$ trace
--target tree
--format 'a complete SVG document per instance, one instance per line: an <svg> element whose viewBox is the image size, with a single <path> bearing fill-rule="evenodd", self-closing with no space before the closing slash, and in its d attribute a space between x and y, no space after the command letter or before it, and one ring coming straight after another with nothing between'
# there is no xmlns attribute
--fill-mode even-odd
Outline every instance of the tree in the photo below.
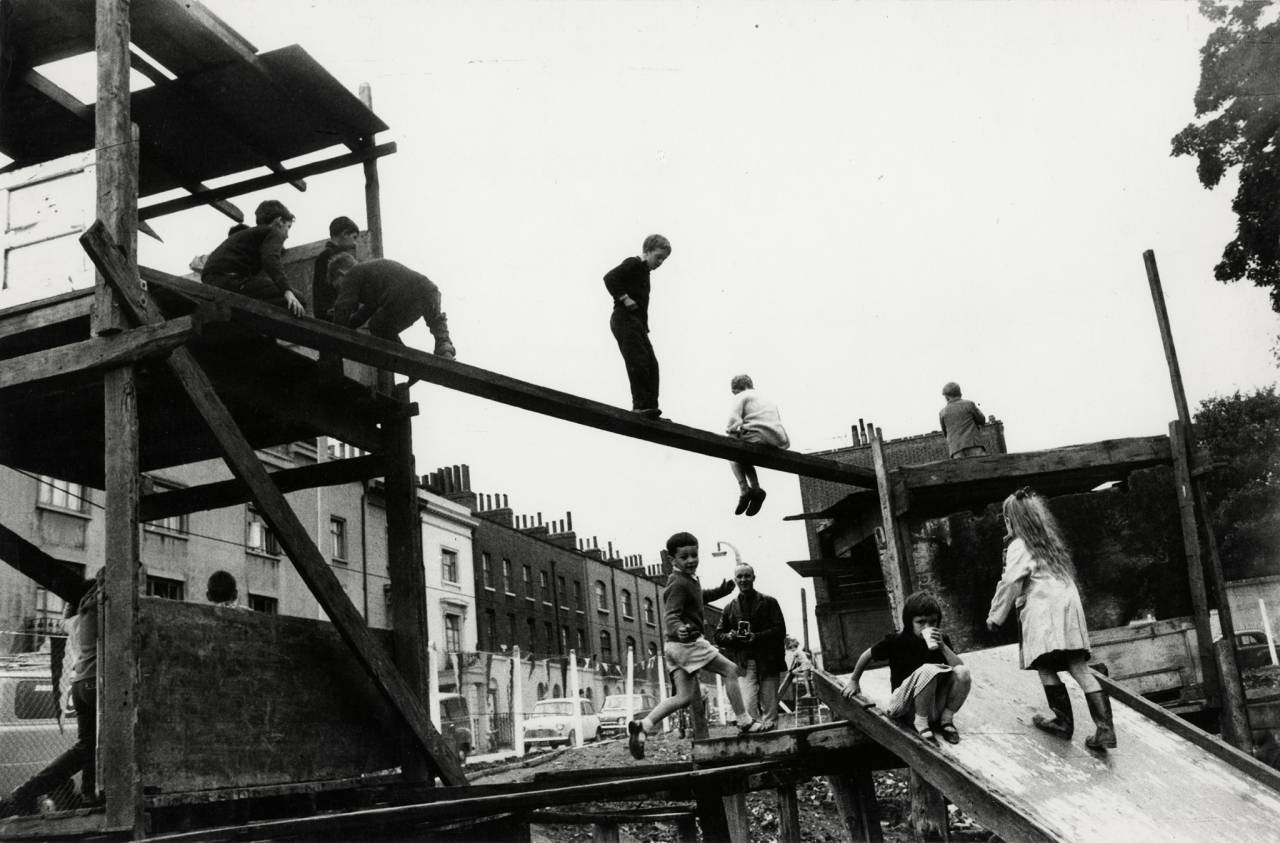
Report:
<svg viewBox="0 0 1280 843"><path fill-rule="evenodd" d="M1237 216L1236 237L1227 245L1214 273L1219 281L1230 282L1248 278L1257 286L1269 287L1273 310L1280 312L1280 17L1280 9L1269 0L1235 0L1231 2L1200 0L1200 12L1218 25L1201 49L1201 77L1194 99L1197 121L1188 125L1172 139L1172 154L1197 156L1199 181L1208 189L1216 187L1229 169L1239 167L1239 185L1232 207Z"/></svg>
<svg viewBox="0 0 1280 843"><path fill-rule="evenodd" d="M1280 573L1280 399L1273 385L1250 395L1235 394L1203 400L1194 418L1194 435L1198 444L1208 449L1215 463L1215 469L1204 479L1209 509L1208 517L1218 542L1225 575L1229 580Z"/></svg>

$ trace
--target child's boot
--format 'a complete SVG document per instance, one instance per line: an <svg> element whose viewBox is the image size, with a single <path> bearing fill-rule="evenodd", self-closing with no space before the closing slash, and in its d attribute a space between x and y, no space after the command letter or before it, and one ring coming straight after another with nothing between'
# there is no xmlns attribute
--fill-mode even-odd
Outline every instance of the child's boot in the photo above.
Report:
<svg viewBox="0 0 1280 843"><path fill-rule="evenodd" d="M1039 714L1033 715L1033 724L1038 728L1051 734L1067 739L1072 738L1074 727L1073 714L1068 690L1063 683L1053 685L1043 685L1044 693L1054 717L1051 719Z"/></svg>
<svg viewBox="0 0 1280 843"><path fill-rule="evenodd" d="M456 350L451 341L446 314L441 313L429 324L429 328L435 340L434 355L447 359L456 359Z"/></svg>
<svg viewBox="0 0 1280 843"><path fill-rule="evenodd" d="M1103 750L1116 747L1117 743L1109 698L1104 691L1086 693L1089 710L1097 729L1095 735L1086 739L1085 743L1088 748L1098 750Z"/></svg>

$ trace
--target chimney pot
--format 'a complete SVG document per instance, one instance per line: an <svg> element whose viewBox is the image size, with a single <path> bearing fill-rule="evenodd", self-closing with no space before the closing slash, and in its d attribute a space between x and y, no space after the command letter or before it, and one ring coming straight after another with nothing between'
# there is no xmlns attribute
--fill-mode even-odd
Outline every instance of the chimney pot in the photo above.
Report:
<svg viewBox="0 0 1280 843"><path fill-rule="evenodd" d="M883 432L880 427L876 427L875 432L876 430L876 438L880 440L883 444L884 440Z"/></svg>
<svg viewBox="0 0 1280 843"><path fill-rule="evenodd" d="M470 492L470 485L469 466L463 463L462 468L462 491L466 492Z"/></svg>
<svg viewBox="0 0 1280 843"><path fill-rule="evenodd" d="M566 512L567 520L567 527L569 531L573 530L572 512L568 511Z"/></svg>

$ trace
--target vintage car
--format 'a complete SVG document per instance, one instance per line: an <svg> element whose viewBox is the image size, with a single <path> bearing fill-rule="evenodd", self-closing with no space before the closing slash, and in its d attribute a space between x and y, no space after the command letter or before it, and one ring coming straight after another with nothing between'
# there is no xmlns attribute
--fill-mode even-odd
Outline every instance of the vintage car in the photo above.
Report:
<svg viewBox="0 0 1280 843"><path fill-rule="evenodd" d="M642 718L650 712L656 704L656 700L648 694L636 693L629 696L625 694L612 694L607 696L599 714L599 731L601 737L614 737L627 734L627 721L634 718Z"/></svg>
<svg viewBox="0 0 1280 843"><path fill-rule="evenodd" d="M530 747L539 745L554 746L561 744L571 747L575 743L577 726L574 714L575 703L580 709L582 717L582 737L584 741L595 740L600 736L600 722L591 699L552 698L538 701L535 705L530 717L522 726L525 746Z"/></svg>

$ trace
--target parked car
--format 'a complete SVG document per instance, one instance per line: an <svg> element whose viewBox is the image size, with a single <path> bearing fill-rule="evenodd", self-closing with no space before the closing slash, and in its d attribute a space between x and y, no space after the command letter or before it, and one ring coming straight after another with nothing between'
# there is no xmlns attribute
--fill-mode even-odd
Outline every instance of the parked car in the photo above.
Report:
<svg viewBox="0 0 1280 843"><path fill-rule="evenodd" d="M59 728L57 717L59 701L57 689L52 684L48 654L35 654L28 656L0 656L0 794L7 795L76 742L77 731L74 713L68 711L63 717L63 728ZM43 806L48 809L67 807L59 802L73 796L70 792L55 795L54 804Z"/></svg>
<svg viewBox="0 0 1280 843"><path fill-rule="evenodd" d="M592 701L585 698L553 698L537 701L530 718L523 723L522 728L526 747L537 745L554 746L560 744L571 746L575 743L576 722L574 716L574 705L580 706L582 717L583 741L596 740L600 737L600 721Z"/></svg>
<svg viewBox="0 0 1280 843"><path fill-rule="evenodd" d="M1237 660L1239 669L1247 669L1272 665L1270 651L1265 634L1259 630L1237 630L1235 635Z"/></svg>
<svg viewBox="0 0 1280 843"><path fill-rule="evenodd" d="M656 704L656 700L648 694L612 694L607 696L599 713L599 731L601 737L613 737L626 734L628 719L641 718L647 715Z"/></svg>
<svg viewBox="0 0 1280 843"><path fill-rule="evenodd" d="M467 701L464 696L454 693L441 693L439 698L440 706L441 734L457 753L461 762L465 762L474 747L474 728Z"/></svg>

